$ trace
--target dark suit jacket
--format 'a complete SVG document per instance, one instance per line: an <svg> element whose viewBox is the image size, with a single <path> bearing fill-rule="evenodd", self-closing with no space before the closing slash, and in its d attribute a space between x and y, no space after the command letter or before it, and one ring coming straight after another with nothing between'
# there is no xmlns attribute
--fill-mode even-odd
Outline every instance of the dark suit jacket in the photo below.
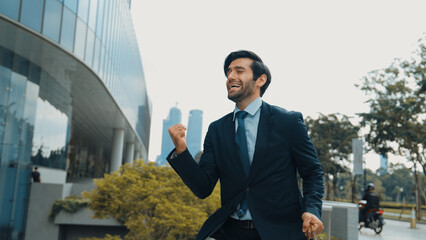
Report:
<svg viewBox="0 0 426 240"><path fill-rule="evenodd" d="M197 235L197 239L205 239L216 231L236 209L237 205L247 196L248 204L254 224L262 239L267 240L290 239L306 239L302 231L302 221L301 216L303 212L309 212L315 215L320 219L323 193L323 173L313 145L309 137L301 114L297 112L290 112L284 109L263 102L262 106L254 155L248 178L244 173L243 166L236 150L235 135L235 127L233 119L233 112L210 124L204 143L204 151L198 165L187 150L170 160L171 153L167 159L176 172L197 197L202 198L209 197L219 178L221 185L221 201L222 207L208 218ZM297 179L297 170L303 181L303 197L299 191Z"/></svg>

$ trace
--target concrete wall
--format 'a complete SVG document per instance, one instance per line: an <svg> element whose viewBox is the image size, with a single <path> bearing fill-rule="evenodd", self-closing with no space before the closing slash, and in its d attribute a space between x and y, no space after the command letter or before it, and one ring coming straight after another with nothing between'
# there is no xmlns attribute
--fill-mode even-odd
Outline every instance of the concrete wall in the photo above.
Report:
<svg viewBox="0 0 426 240"><path fill-rule="evenodd" d="M114 218L102 219L92 219L93 213L87 208L80 209L75 213L69 213L65 211L58 212L53 223L48 220L48 216L52 208L53 204L56 200L63 199L70 195L80 196L82 191L91 191L95 186L92 181L81 184L70 183L62 184L38 183L32 183L30 194L28 213L25 236L25 240L41 239L46 240L62 240L67 239L76 240L80 237L104 237L106 233L113 235L117 235L124 236L128 231L125 227Z"/></svg>
<svg viewBox="0 0 426 240"><path fill-rule="evenodd" d="M61 211L56 217L54 221L56 225L60 226L60 232L61 240L78 240L81 238L93 237L104 238L107 233L111 235L120 235L124 240L124 237L128 232L127 228L120 223L114 218L100 219L93 219L89 217L94 215L92 211L87 208L83 208L74 213L69 213L65 211Z"/></svg>
<svg viewBox="0 0 426 240"><path fill-rule="evenodd" d="M53 204L57 199L61 199L63 196L63 184L33 183L31 186L31 191L29 201L28 213L26 227L25 236L25 240L41 239L46 240L57 240L59 236L59 227L52 222L48 222L48 216L51 210Z"/></svg>
<svg viewBox="0 0 426 240"><path fill-rule="evenodd" d="M330 212L331 214L331 235L341 240L358 240L358 209L357 204L340 202L328 201L324 201L323 204L324 205L333 207L331 211L324 211L322 218L324 223L324 219L328 219ZM328 229L328 223L325 223L325 229Z"/></svg>
<svg viewBox="0 0 426 240"><path fill-rule="evenodd" d="M94 226L72 225L61 225L61 231L63 234L63 238L62 236L61 240L79 240L82 238L95 237L99 238L103 238L105 237L105 233L107 233L113 236L118 235L124 240L124 236L128 233L128 230L123 226L110 226L106 227L100 226Z"/></svg>
<svg viewBox="0 0 426 240"><path fill-rule="evenodd" d="M332 206L324 204L323 204L322 208L322 212L321 221L322 221L324 225L324 229L323 232L324 232L328 235L326 236L331 236L331 228L330 230L331 224L331 216ZM329 240L328 238L327 240Z"/></svg>
<svg viewBox="0 0 426 240"><path fill-rule="evenodd" d="M71 213L64 211L59 212L55 218L54 223L58 225L77 225L98 226L122 226L122 224L117 221L117 220L113 218L99 219L93 219L89 216L93 216L94 214L92 211L87 208L83 208L74 213Z"/></svg>
<svg viewBox="0 0 426 240"><path fill-rule="evenodd" d="M41 182L44 183L64 184L66 181L66 171L64 170L49 168L41 166L38 166L38 171L40 172Z"/></svg>

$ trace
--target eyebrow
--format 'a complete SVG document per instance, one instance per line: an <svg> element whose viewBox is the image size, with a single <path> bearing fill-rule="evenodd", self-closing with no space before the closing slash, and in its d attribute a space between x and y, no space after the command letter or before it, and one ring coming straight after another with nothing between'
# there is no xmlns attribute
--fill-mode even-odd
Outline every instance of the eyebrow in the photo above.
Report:
<svg viewBox="0 0 426 240"><path fill-rule="evenodd" d="M246 70L246 68L241 66L235 66L234 69L241 70ZM228 67L227 71L227 75L231 69L232 68Z"/></svg>

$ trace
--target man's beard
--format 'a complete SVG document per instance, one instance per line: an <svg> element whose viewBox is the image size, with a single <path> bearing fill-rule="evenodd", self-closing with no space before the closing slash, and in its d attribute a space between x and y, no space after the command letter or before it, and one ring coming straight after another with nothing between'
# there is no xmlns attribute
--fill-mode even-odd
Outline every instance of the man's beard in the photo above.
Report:
<svg viewBox="0 0 426 240"><path fill-rule="evenodd" d="M242 89L243 90L238 93L237 93L232 96L228 93L228 99L236 103L239 102L240 102L246 98L247 98L252 95L254 90L253 91L254 86L246 86L246 88Z"/></svg>

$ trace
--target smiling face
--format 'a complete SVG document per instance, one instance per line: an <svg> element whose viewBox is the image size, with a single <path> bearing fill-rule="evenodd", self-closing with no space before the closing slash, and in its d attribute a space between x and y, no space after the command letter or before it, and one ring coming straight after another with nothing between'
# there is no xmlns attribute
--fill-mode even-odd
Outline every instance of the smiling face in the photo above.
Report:
<svg viewBox="0 0 426 240"><path fill-rule="evenodd" d="M253 60L246 58L239 58L232 61L228 68L227 75L227 79L226 84L228 92L228 98L238 104L242 102L246 102L250 103L254 100L260 96L260 87L258 87L257 81L253 81L253 74L252 70L250 66Z"/></svg>
<svg viewBox="0 0 426 240"><path fill-rule="evenodd" d="M237 103L242 101L247 98L248 98L255 93L254 89L255 83L253 80L253 74L252 70L250 66L253 60L246 58L240 58L235 60L229 65L227 75L227 82L226 82L228 93L228 98L233 101Z"/></svg>

